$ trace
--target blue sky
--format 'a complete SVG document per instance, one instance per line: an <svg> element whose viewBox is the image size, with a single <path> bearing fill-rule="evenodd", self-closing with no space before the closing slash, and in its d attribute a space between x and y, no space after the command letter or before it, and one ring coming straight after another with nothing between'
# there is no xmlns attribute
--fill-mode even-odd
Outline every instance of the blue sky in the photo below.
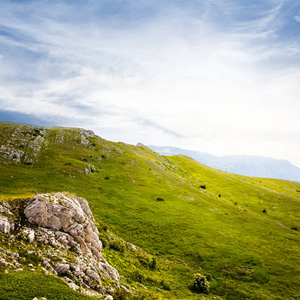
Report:
<svg viewBox="0 0 300 300"><path fill-rule="evenodd" d="M246 1L236 0L213 0L169 1L129 0L55 1L2 1L0 10L0 120L25 122L41 125L52 125L82 127L93 130L105 139L135 144L141 142L148 144L177 146L221 155L232 154L259 155L288 160L300 167L300 2L285 0Z"/></svg>

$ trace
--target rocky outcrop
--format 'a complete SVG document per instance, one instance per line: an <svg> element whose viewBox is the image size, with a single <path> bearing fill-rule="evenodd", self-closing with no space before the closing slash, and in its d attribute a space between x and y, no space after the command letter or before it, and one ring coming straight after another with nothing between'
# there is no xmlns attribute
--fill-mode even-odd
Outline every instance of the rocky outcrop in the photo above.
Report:
<svg viewBox="0 0 300 300"><path fill-rule="evenodd" d="M81 144L86 145L86 146L90 144L90 143L89 139L94 137L95 135L93 131L89 130L81 129L80 132L81 140Z"/></svg>
<svg viewBox="0 0 300 300"><path fill-rule="evenodd" d="M33 250L36 243L45 245L45 249L42 251L36 248L37 254L46 273L52 273L62 277L72 288L82 290L91 289L103 293L106 291L103 283L108 282L115 282L116 286L119 287L119 275L116 269L108 264L102 255L102 247L95 221L86 199L77 197L67 193L56 193L54 194L39 194L19 206L19 214L16 215L11 212L9 205L0 202L0 232L5 233L9 233L13 240L21 239L29 244Z"/></svg>
<svg viewBox="0 0 300 300"><path fill-rule="evenodd" d="M10 134L6 140L4 139L2 140L6 142L0 146L0 160L2 163L6 163L10 162L17 163L23 162L25 164L31 165L38 159L41 149L47 145L47 142L44 137L46 130L43 128L24 126L17 126Z"/></svg>
<svg viewBox="0 0 300 300"><path fill-rule="evenodd" d="M63 144L68 144L73 147L79 145L84 148L95 149L95 141L102 139L95 135L94 131L74 128L56 129L54 130L50 128L42 127L37 127L26 125L1 125L0 154L0 163L9 164L20 164L20 163L31 166L39 162L42 157L43 159L43 153L48 150L50 146L54 143L55 147L59 147Z"/></svg>

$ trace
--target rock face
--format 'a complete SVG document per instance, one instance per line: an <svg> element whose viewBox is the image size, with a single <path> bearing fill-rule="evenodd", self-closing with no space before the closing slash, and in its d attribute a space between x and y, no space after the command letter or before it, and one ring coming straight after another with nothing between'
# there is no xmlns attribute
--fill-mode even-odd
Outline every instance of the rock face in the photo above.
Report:
<svg viewBox="0 0 300 300"><path fill-rule="evenodd" d="M94 222L93 216L87 202L84 198L80 198L64 195L66 194L59 193L52 195L48 194L42 195L38 195L24 208L24 213L29 222L36 225L64 233L68 233L80 246L81 251L89 256L99 260L102 258L101 253L102 245L98 237L99 234ZM56 234L62 239L67 246L69 242L68 238L64 239L62 234Z"/></svg>
<svg viewBox="0 0 300 300"><path fill-rule="evenodd" d="M118 287L119 276L118 271L108 264L102 256L102 244L99 238L99 234L95 224L93 216L86 199L77 197L67 193L57 193L53 194L39 194L23 204L25 220L22 225L16 224L20 218L20 216L13 221L10 215L11 213L8 205L0 202L0 232L7 233L15 233L15 235L22 238L34 247L34 243L41 243L48 246L48 250L38 254L41 258L42 264L47 271L60 276L64 276L66 282L74 289L85 288L101 291L105 290L102 281L116 282ZM55 257L55 263L51 261L51 257ZM18 230L13 232L14 228L18 228Z"/></svg>
<svg viewBox="0 0 300 300"><path fill-rule="evenodd" d="M17 164L34 165L39 162L43 152L46 151L53 142L57 147L64 143L72 145L74 147L79 147L94 149L95 147L94 141L102 139L97 136L90 130L72 128L58 129L55 130L43 127L35 127L27 125L2 125L0 128L1 133L0 146L0 163L9 164Z"/></svg>

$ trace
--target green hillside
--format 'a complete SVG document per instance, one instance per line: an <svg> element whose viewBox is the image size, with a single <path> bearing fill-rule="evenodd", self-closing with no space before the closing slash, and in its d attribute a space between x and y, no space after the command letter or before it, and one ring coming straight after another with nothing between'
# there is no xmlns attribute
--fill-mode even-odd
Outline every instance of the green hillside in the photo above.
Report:
<svg viewBox="0 0 300 300"><path fill-rule="evenodd" d="M300 182L245 177L224 172L200 164L185 156L164 157L142 145L138 146L109 142L86 131L70 128L42 128L20 125L0 123L0 202L32 196L37 193L68 191L88 200L96 220L99 224L100 237L104 242L103 256L115 267L129 285L136 286L140 283L148 288L140 298L160 299L300 299L299 283L300 279L299 238L300 222L299 218ZM210 285L209 294L201 294L191 288L195 272L205 275ZM143 249L138 256L123 246L123 239ZM0 267L0 285L12 282L13 274L4 274ZM116 294L115 299L123 299L130 296ZM114 234L121 238L111 241L110 234ZM2 246L7 246L2 237ZM83 299L88 297L75 294ZM27 276L37 276L28 272ZM21 286L18 291L22 294Z"/></svg>

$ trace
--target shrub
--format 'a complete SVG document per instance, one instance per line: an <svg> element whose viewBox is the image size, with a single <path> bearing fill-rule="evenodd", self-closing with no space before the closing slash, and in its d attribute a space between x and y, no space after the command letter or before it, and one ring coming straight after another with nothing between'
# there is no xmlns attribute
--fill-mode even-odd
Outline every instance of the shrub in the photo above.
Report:
<svg viewBox="0 0 300 300"><path fill-rule="evenodd" d="M199 292L204 293L208 293L209 291L209 282L207 280L206 276L203 275L199 273L195 274L194 275L193 290Z"/></svg>
<svg viewBox="0 0 300 300"><path fill-rule="evenodd" d="M164 201L164 199L160 197L159 198L158 196L157 201Z"/></svg>
<svg viewBox="0 0 300 300"><path fill-rule="evenodd" d="M199 188L204 189L206 189L206 185L200 185Z"/></svg>
<svg viewBox="0 0 300 300"><path fill-rule="evenodd" d="M126 248L126 247L125 243L119 240L116 239L111 241L110 240L109 247L110 248L117 251L121 252L125 252Z"/></svg>
<svg viewBox="0 0 300 300"><path fill-rule="evenodd" d="M136 271L132 272L131 276L133 280L138 282L140 283L144 283L145 279L146 279L144 274L139 271L140 270L134 270Z"/></svg>
<svg viewBox="0 0 300 300"><path fill-rule="evenodd" d="M263 213L267 213L266 209L263 209L262 211Z"/></svg>
<svg viewBox="0 0 300 300"><path fill-rule="evenodd" d="M124 300L128 299L126 292L122 289L117 289L113 294L113 299L120 300Z"/></svg>
<svg viewBox="0 0 300 300"><path fill-rule="evenodd" d="M142 253L137 256L137 257L140 263L145 267L151 270L157 269L156 268L156 263L157 263L155 258L148 254L144 254Z"/></svg>
<svg viewBox="0 0 300 300"><path fill-rule="evenodd" d="M160 283L160 288L161 286L164 290L169 291L171 290L170 284L164 280L163 279Z"/></svg>

